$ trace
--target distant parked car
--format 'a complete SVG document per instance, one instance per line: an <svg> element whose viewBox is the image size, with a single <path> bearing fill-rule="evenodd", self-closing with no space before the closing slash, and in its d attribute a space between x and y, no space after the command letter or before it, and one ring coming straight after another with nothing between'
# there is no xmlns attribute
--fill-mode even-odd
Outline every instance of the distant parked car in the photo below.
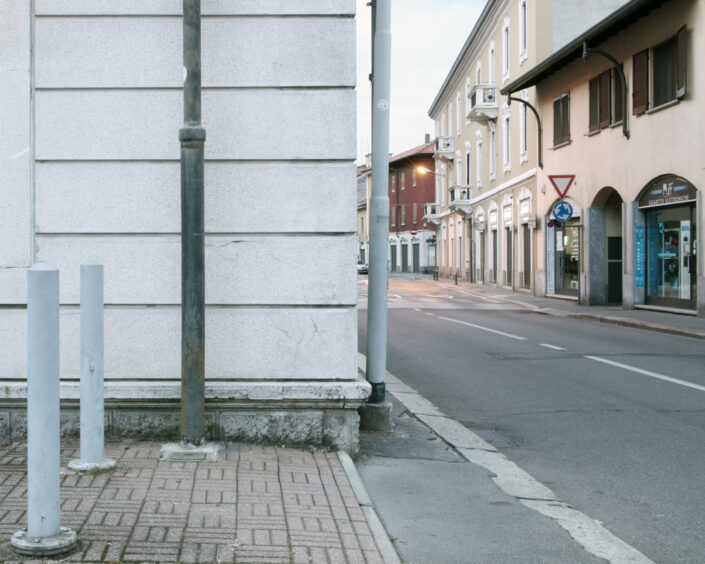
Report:
<svg viewBox="0 0 705 564"><path fill-rule="evenodd" d="M362 262L357 263L357 270L358 274L368 274L368 265Z"/></svg>

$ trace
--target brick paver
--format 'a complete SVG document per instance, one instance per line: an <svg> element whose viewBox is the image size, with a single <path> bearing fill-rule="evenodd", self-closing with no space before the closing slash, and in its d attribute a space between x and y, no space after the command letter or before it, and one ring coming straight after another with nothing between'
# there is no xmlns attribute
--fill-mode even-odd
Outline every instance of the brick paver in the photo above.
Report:
<svg viewBox="0 0 705 564"><path fill-rule="evenodd" d="M382 559L345 473L335 453L237 444L230 444L217 462L169 462L160 460L160 444L156 443L107 444L105 454L118 462L117 468L104 473L80 475L66 469L67 460L80 457L76 445L62 449L61 492L61 525L73 528L78 533L79 547L72 553L51 560L71 562L145 562L301 564L332 563L381 563ZM0 447L0 562L26 562L33 559L15 554L9 546L9 536L26 525L27 496L25 444Z"/></svg>

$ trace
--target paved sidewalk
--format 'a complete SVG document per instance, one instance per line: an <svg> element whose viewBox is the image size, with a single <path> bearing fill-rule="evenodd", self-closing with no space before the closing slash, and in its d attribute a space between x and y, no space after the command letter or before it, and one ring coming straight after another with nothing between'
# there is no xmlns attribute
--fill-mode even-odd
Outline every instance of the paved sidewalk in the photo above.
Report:
<svg viewBox="0 0 705 564"><path fill-rule="evenodd" d="M160 460L160 443L107 444L105 454L118 462L117 469L103 473L78 475L65 468L68 460L79 457L78 447L62 448L61 493L61 525L76 530L80 546L72 554L47 559L51 561L80 562L287 563L382 563L383 559L338 455L330 452L231 444L216 462L169 462ZM26 526L27 494L25 444L0 447L0 562L32 561L13 552L9 545L10 535Z"/></svg>
<svg viewBox="0 0 705 564"><path fill-rule="evenodd" d="M475 295L519 305L543 314L581 319L591 319L596 321L701 339L705 339L705 318L661 310L642 308L626 309L620 306L607 306L585 305L573 300L550 297L537 297L525 292L516 292L502 288L464 281L460 281L455 285L453 279L440 279L439 284L443 286L457 288Z"/></svg>

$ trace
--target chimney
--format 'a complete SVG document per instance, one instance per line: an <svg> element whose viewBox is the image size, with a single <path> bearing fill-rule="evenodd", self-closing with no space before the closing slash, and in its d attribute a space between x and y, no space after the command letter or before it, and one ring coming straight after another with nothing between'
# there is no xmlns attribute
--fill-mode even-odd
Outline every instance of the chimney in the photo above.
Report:
<svg viewBox="0 0 705 564"><path fill-rule="evenodd" d="M430 134L428 133L425 134L425 139L424 143L426 144L430 142Z"/></svg>

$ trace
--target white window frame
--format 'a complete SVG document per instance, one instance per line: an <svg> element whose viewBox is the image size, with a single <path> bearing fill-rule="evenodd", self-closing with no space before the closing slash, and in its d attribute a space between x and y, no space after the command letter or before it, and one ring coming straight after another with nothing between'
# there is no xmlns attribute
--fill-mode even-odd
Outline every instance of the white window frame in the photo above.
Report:
<svg viewBox="0 0 705 564"><path fill-rule="evenodd" d="M503 50L502 55L502 65L503 81L506 82L510 76L510 57L509 46L510 42L509 27L509 18L505 17L502 30L502 46Z"/></svg>
<svg viewBox="0 0 705 564"><path fill-rule="evenodd" d="M494 85L495 81L495 44L493 40L489 41L488 60L488 83Z"/></svg>
<svg viewBox="0 0 705 564"><path fill-rule="evenodd" d="M472 88L471 83L470 77L468 76L465 83L466 107L465 113L466 117L466 124L468 123L467 118L470 112L471 108L471 101L470 96Z"/></svg>
<svg viewBox="0 0 705 564"><path fill-rule="evenodd" d="M496 127L494 122L488 122L488 136L489 140L488 157L488 170L489 180L491 181L496 179Z"/></svg>
<svg viewBox="0 0 705 564"><path fill-rule="evenodd" d="M461 131L461 96L460 91L456 91L456 135L460 137Z"/></svg>
<svg viewBox="0 0 705 564"><path fill-rule="evenodd" d="M520 163L528 162L528 108L526 104L520 103L520 138L519 142L520 148ZM528 92L525 88L520 95L521 99L528 101Z"/></svg>
<svg viewBox="0 0 705 564"><path fill-rule="evenodd" d="M392 174L391 177L391 191L392 193L396 192L396 174Z"/></svg>
<svg viewBox="0 0 705 564"><path fill-rule="evenodd" d="M471 167L471 143L468 141L466 141L464 147L465 145L465 159L464 163L465 167L465 174L466 184L470 185L472 184Z"/></svg>
<svg viewBox="0 0 705 564"><path fill-rule="evenodd" d="M479 130L476 133L476 187L482 187L482 134Z"/></svg>
<svg viewBox="0 0 705 564"><path fill-rule="evenodd" d="M503 149L503 168L504 172L509 172L511 169L511 111L508 105L504 104L502 110L503 117L502 121Z"/></svg>
<svg viewBox="0 0 705 564"><path fill-rule="evenodd" d="M527 0L519 0L518 9L519 7L519 64L523 63L528 57L528 17Z"/></svg>
<svg viewBox="0 0 705 564"><path fill-rule="evenodd" d="M455 157L456 163L455 169L456 175L456 180L455 184L462 185L462 170L461 153L458 149L456 152L456 159Z"/></svg>
<svg viewBox="0 0 705 564"><path fill-rule="evenodd" d="M475 84L478 85L482 83L482 65L481 61L477 61L476 65L475 76Z"/></svg>
<svg viewBox="0 0 705 564"><path fill-rule="evenodd" d="M417 185L417 173L415 168L413 169L412 170L412 187L416 187Z"/></svg>
<svg viewBox="0 0 705 564"><path fill-rule="evenodd" d="M418 222L418 206L417 202L413 202L413 209L412 207L413 213L413 224L417 224Z"/></svg>
<svg viewBox="0 0 705 564"><path fill-rule="evenodd" d="M452 102L448 104L447 112L448 114L448 136L452 136L453 126L453 106Z"/></svg>
<svg viewBox="0 0 705 564"><path fill-rule="evenodd" d="M405 172L402 171L400 175L400 190L405 190Z"/></svg>

